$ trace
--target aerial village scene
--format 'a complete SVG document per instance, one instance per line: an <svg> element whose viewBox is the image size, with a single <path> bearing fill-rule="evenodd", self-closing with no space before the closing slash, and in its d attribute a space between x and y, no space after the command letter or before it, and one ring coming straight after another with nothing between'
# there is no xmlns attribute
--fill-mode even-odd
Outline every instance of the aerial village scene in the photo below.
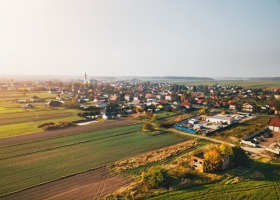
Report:
<svg viewBox="0 0 280 200"><path fill-rule="evenodd" d="M280 200L280 0L274 0L186 0L13 0L0 0L0 200Z"/></svg>
<svg viewBox="0 0 280 200"><path fill-rule="evenodd" d="M42 140L50 140L82 133L100 131L112 130L113 135L107 137L116 137L114 133L117 126L127 128L136 126L135 131L150 136L164 137L170 133L182 135L183 143L173 146L177 141L166 141L159 145L163 150L150 151L140 156L148 158L138 162L138 157L109 164L114 173L124 173L134 167L136 171L143 166L154 166L160 161L188 157L184 162L188 163L186 168L201 173L228 173L227 170L232 169L236 170L236 166L248 167L250 160L269 159L277 163L279 162L280 148L280 89L276 87L262 89L255 87L251 88L247 86L248 81L244 81L245 86L225 85L225 80L221 86L218 81L208 78L194 81L197 82L209 81L213 83L206 85L173 83L176 81L181 82L182 77L166 77L171 81L165 82L160 79L149 81L132 78L123 80L112 77L103 78L98 80L85 74L80 79L65 81L18 81L7 79L1 80L1 136L0 143L3 149L29 141L34 142ZM209 154L209 151L218 151L220 155L218 165L205 164L205 154ZM19 197L26 192L36 199L38 194L29 189L3 197L11 198ZM145 143L139 153L154 149L155 145L147 147ZM120 185L116 185L116 189L131 183L127 180L120 180ZM106 196L115 190L109 186L108 192L100 193L100 197ZM234 148L240 148L235 151L239 154L236 159L231 153ZM140 189L134 196L145 197ZM264 175L256 169L257 180ZM7 185L3 191L12 192L12 188ZM60 197L67 198L74 193L70 193ZM3 164L6 160L7 155L3 154ZM122 192L116 194L121 197L126 194ZM216 159L214 152L209 159ZM99 191L92 186L93 193ZM88 193L85 197L92 197L92 193ZM188 154L183 154L188 150L192 151ZM50 195L58 195L55 191ZM97 184L94 179L92 184ZM113 195L108 195L109 200ZM138 144L136 139L134 145ZM157 186L146 186L153 188ZM215 144L221 145L218 148ZM116 160L113 157L110 161ZM235 182L236 177L231 181ZM159 158L153 154L158 154ZM34 134L34 125L36 133Z"/></svg>

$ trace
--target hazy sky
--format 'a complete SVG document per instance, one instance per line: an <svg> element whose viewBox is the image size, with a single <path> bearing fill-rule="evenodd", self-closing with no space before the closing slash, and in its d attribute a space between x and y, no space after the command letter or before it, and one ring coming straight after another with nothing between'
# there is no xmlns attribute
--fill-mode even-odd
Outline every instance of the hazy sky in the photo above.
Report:
<svg viewBox="0 0 280 200"><path fill-rule="evenodd" d="M83 75L85 71L92 76L125 76L181 76L226 77L240 76L244 77L263 76L280 76L280 0L44 0L0 0L0 74L61 75Z"/></svg>

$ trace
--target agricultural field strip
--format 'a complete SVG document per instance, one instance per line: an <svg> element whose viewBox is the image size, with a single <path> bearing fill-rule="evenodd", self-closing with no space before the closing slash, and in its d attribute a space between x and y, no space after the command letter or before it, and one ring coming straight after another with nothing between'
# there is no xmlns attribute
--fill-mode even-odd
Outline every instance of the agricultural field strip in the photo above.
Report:
<svg viewBox="0 0 280 200"><path fill-rule="evenodd" d="M274 186L275 187L278 198L279 200L280 198L280 191L279 193L280 189L280 183L278 182L273 182Z"/></svg>
<svg viewBox="0 0 280 200"><path fill-rule="evenodd" d="M68 117L72 116L72 114L68 112L64 112L66 113L58 113L42 114L18 117L8 118L4 118L0 120L0 125L5 125L21 123L33 121L41 121L45 120L61 118Z"/></svg>
<svg viewBox="0 0 280 200"><path fill-rule="evenodd" d="M195 190L185 191L175 191L170 193L166 193L154 198L153 197L150 199L159 199L163 196L167 195L169 197L174 197L178 196L178 200L181 197L196 199L204 199L210 196L222 195L220 194L223 193L227 193L225 194L245 192L253 190L266 188L274 186L273 182L270 182L266 183L261 183L260 185L256 186L251 186L251 185L244 187L244 185L243 184L237 185L231 185L227 186L223 185L224 186L208 184L206 185L200 185L192 187ZM206 190L205 186L206 187L208 188Z"/></svg>
<svg viewBox="0 0 280 200"><path fill-rule="evenodd" d="M5 119L19 117L24 117L37 116L51 114L56 114L67 113L71 113L71 111L67 110L43 110L37 111L39 110L36 110L32 111L24 111L16 113L8 113L2 114L0 115L0 119Z"/></svg>
<svg viewBox="0 0 280 200"><path fill-rule="evenodd" d="M272 184L267 184L265 185L264 185L256 187L251 187L253 188L247 187L242 189L234 190L229 189L218 191L212 191L212 189L208 189L206 193L197 195L196 193L195 195L195 199L200 199L207 198L207 196L215 196L221 194L221 192L225 192L226 190L226 194L234 193L247 192L247 191L260 189L267 188L267 187L272 188L270 187L274 185Z"/></svg>
<svg viewBox="0 0 280 200"><path fill-rule="evenodd" d="M52 199L56 198L56 199L60 198L67 199L71 198L72 199L92 199L92 198L96 192L93 188L99 187L101 181L102 181L101 177L97 173L103 174L102 169L105 167L100 167L100 168L86 172L61 179L60 180L34 187L18 193L12 194L3 198L3 200L20 199ZM129 181L122 177L114 176L111 177L111 172L108 180L110 185L106 184L105 190L103 194L108 194L116 190L121 187L128 185Z"/></svg>
<svg viewBox="0 0 280 200"><path fill-rule="evenodd" d="M82 146L77 145L75 148L66 149L63 151L55 149L51 153L45 152L40 153L39 160L32 156L23 156L18 159L9 161L9 163L1 161L3 178L2 191L2 195L17 191L37 185L59 179L63 177L89 170L109 163L118 159L122 159L145 151L145 149L150 150L163 147L165 145L171 145L186 140L180 137L175 140L174 139L179 136L173 135L163 135L154 137L152 136L141 136L141 134L137 134L128 137L124 135L120 141L116 143L109 142L97 143L94 146L86 144L81 144ZM107 149L105 154L110 156L104 156L104 152L96 154L92 154L92 150L95 149L114 147L111 145L115 143L114 148ZM32 162L32 165L25 165L26 162ZM45 159L47 159L47 163L41 162ZM104 161L100 160L101 157L106 159ZM21 168L14 168L15 165L19 166ZM69 159L76 162L68 162ZM139 130L139 124L138 126L135 131ZM68 164L65 168L65 165L66 160ZM123 144L130 144L128 147ZM36 172L33 170L36 165ZM13 165L12 170L9 165ZM119 149L116 153L115 149ZM43 172L44 176L41 175ZM136 141L140 142L135 143Z"/></svg>
<svg viewBox="0 0 280 200"><path fill-rule="evenodd" d="M6 152L1 149L6 147L0 147L1 157L0 155L0 160L3 160L20 156L22 156L37 153L45 151L49 151L55 149L67 147L81 144L98 141L101 140L115 137L125 135L130 134L135 132L135 130L130 130L132 131L123 132L125 131L119 131L122 132L122 133L104 137L93 139L82 139L81 141L77 141L69 144L61 144L57 146L51 147L46 148L45 146L41 145L38 147L35 146L34 149L37 148L35 149L42 147L43 149L30 152L23 153L11 156L6 156L10 154L9 153L10 151L13 155L15 151L11 152L10 148L6 148L7 150ZM19 150L15 150L18 151L31 150L28 146L27 148ZM20 145L16 145L14 146L18 146ZM4 155L4 157L1 156ZM66 135L65 137L67 137ZM10 145L9 147L11 147Z"/></svg>
<svg viewBox="0 0 280 200"><path fill-rule="evenodd" d="M3 146L11 146L13 145L26 143L53 138L57 138L67 136L80 134L85 133L89 133L89 132L93 133L93 131L100 131L106 129L108 130L114 128L122 127L130 125L142 123L132 120L123 120L121 121L113 121L106 123L96 123L91 125L83 126L79 126L70 128L60 129L42 132L41 129L37 128L38 131L33 134L19 135L17 135L13 137L8 137L0 138L0 147ZM14 127L11 125L5 125L9 127L4 131L8 131L10 128ZM56 122L59 120L57 119L53 120L52 121ZM35 126L31 123L29 123L30 126ZM22 124L16 124L18 125L13 125L15 126L20 125L24 125ZM3 126L2 125L0 133L1 132L3 128ZM45 122L49 122L47 121L42 121Z"/></svg>

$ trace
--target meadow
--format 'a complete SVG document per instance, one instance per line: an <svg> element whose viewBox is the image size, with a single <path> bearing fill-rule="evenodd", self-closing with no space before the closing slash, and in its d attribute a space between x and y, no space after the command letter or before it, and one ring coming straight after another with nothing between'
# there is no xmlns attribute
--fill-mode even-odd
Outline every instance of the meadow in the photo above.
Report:
<svg viewBox="0 0 280 200"><path fill-rule="evenodd" d="M0 196L22 190L30 187L59 179L63 177L87 171L122 159L126 159L134 155L156 149L182 142L188 140L187 137L174 133L166 133L154 135L150 135L142 132L142 123L122 127L78 134L74 135L24 143L10 146L4 146L0 147Z"/></svg>

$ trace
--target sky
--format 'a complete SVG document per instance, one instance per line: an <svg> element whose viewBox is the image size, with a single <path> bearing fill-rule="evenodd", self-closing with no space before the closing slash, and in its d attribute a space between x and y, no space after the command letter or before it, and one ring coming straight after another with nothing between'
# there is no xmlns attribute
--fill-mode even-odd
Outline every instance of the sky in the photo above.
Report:
<svg viewBox="0 0 280 200"><path fill-rule="evenodd" d="M280 76L280 0L44 0L0 0L0 74L35 75L79 75L83 76L86 71L89 76L183 76L208 77L271 77Z"/></svg>

